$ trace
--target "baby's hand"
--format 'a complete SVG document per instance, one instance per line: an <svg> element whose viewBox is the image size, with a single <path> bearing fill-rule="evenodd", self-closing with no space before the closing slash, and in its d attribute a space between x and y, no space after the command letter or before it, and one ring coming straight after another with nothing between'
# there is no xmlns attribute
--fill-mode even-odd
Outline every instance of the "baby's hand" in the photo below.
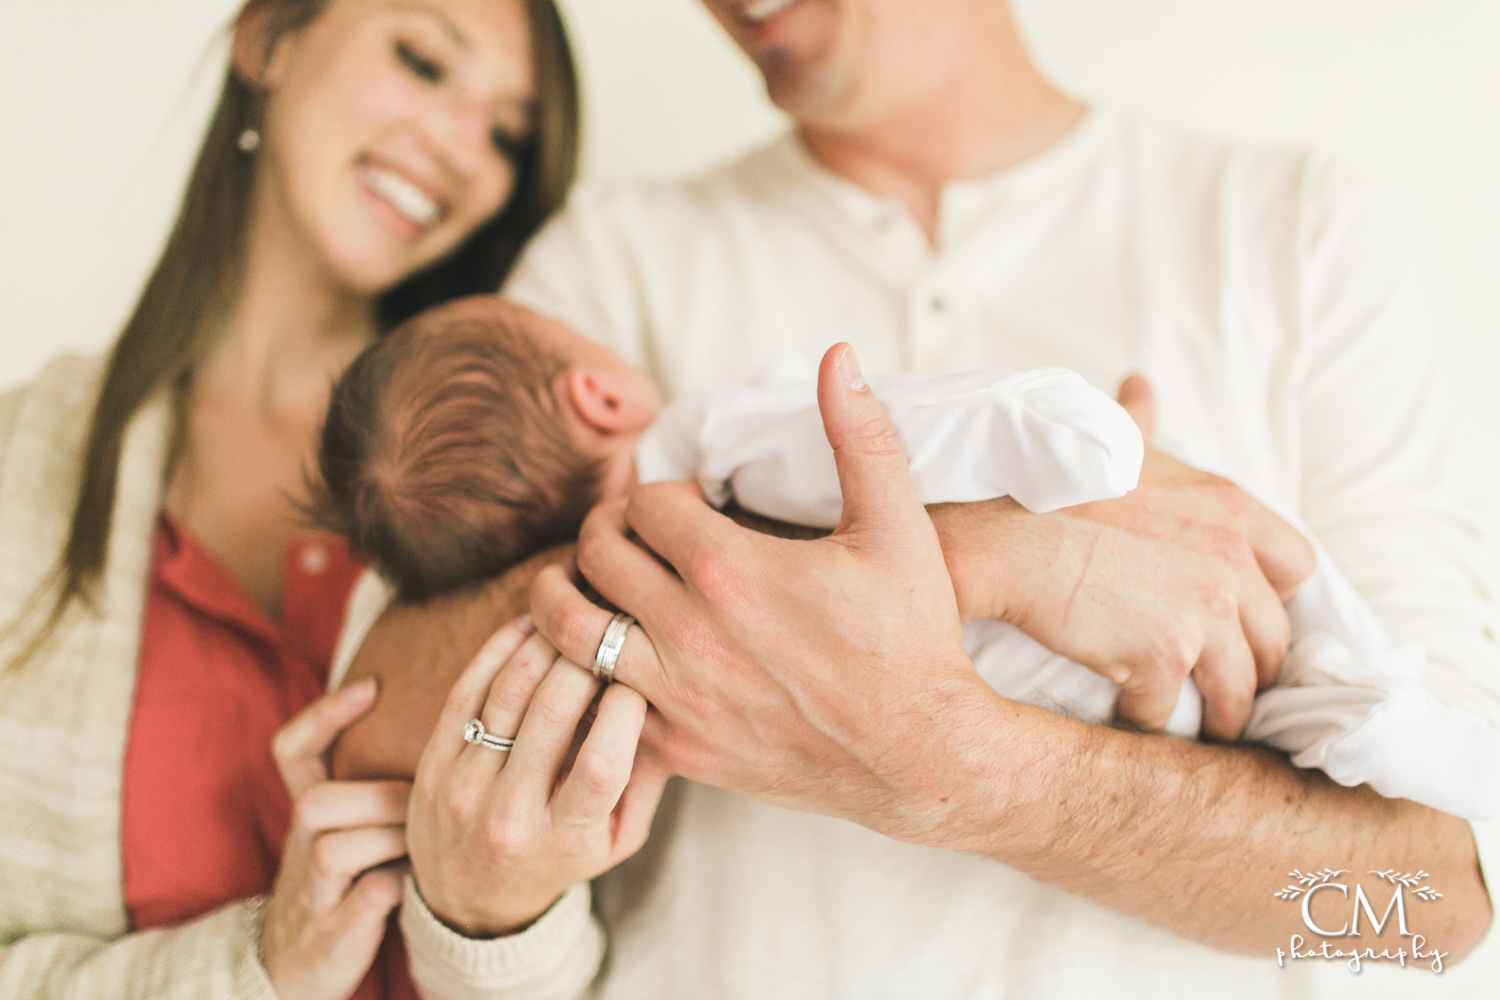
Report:
<svg viewBox="0 0 1500 1000"><path fill-rule="evenodd" d="M571 886L595 877L634 853L645 841L667 774L650 760L637 760L637 743L648 705L637 692L615 683L605 688L596 715L579 744L574 741L599 690L590 672L566 660L522 618L495 632L455 684L418 765L408 818L407 837L414 875L423 899L438 918L467 937L496 937L525 929ZM465 741L465 725L477 717L489 736L515 740L511 750Z"/></svg>

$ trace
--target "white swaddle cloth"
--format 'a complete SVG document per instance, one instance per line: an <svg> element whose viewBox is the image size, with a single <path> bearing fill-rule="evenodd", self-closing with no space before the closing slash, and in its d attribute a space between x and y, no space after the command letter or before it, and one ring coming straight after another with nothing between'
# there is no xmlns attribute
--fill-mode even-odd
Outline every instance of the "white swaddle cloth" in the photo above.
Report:
<svg viewBox="0 0 1500 1000"><path fill-rule="evenodd" d="M1468 819L1500 818L1500 726L1436 700L1424 687L1425 652L1387 630L1314 539L1316 570L1286 604L1293 640L1276 685L1258 694L1243 739L1280 749L1299 767L1321 769L1343 786L1369 785L1387 797L1407 798ZM902 375L870 378L906 450L917 496L924 503L979 501L1007 495L1036 512L1122 496L1136 485L1145 448L1135 424L1114 401L1065 368L1023 372L985 371L935 377ZM792 523L832 529L840 520L842 504L835 465L816 404L816 386L801 364L779 369L759 385L724 388L688 395L672 403L639 443L636 458L640 481L696 480L715 507L732 497L751 512ZM1105 724L1112 718L1120 689L1105 677L1052 652L1001 620L981 620L963 626L964 645L980 675L997 693L1085 721ZM1195 739L1201 727L1202 697L1188 679L1166 731Z"/></svg>

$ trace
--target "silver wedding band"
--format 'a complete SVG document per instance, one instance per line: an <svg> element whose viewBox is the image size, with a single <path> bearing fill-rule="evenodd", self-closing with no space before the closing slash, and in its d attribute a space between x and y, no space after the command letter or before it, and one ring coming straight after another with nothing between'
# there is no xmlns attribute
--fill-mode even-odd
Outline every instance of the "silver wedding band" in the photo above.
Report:
<svg viewBox="0 0 1500 1000"><path fill-rule="evenodd" d="M466 742L483 746L501 752L509 752L514 746L515 740L511 738L498 737L486 731L485 726L479 718L474 718L466 724L463 731L463 737Z"/></svg>
<svg viewBox="0 0 1500 1000"><path fill-rule="evenodd" d="M630 626L636 622L633 618L623 613L616 613L606 628L595 655L592 666L592 671L596 679L605 684L613 683L616 664Z"/></svg>

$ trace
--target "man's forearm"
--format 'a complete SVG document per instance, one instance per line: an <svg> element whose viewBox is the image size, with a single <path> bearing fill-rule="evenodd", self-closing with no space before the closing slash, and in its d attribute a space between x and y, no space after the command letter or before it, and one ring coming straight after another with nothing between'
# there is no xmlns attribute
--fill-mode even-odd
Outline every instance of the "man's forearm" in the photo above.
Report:
<svg viewBox="0 0 1500 1000"><path fill-rule="evenodd" d="M1356 882L1391 889L1368 871L1429 872L1427 883L1444 894L1435 902L1406 897L1414 928L1455 962L1480 942L1492 913L1467 822L1406 801L1383 798L1367 788L1342 788L1317 771L1296 769L1276 753L1253 747L1211 745L1086 725L997 697L975 710L989 714L988 727L954 725L946 752L958 755L964 780L954 788L947 821L926 839L938 846L986 855L1048 883L1214 948L1272 958L1294 933L1315 937L1303 924L1300 904L1276 897L1291 871L1347 870L1349 899L1333 891L1319 893L1311 913L1320 927L1339 928L1350 916ZM1391 925L1377 938L1367 926L1361 938L1349 938L1344 947L1411 947ZM1379 897L1381 914L1392 893Z"/></svg>

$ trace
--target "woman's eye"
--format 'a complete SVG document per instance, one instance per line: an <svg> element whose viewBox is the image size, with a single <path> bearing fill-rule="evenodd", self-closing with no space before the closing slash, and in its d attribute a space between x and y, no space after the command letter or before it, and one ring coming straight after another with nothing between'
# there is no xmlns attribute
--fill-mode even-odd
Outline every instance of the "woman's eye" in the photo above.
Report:
<svg viewBox="0 0 1500 1000"><path fill-rule="evenodd" d="M404 41L397 41L395 45L395 57L413 74L430 83L437 84L443 80L445 72L441 65L421 54Z"/></svg>
<svg viewBox="0 0 1500 1000"><path fill-rule="evenodd" d="M518 163L522 152L526 145L526 140L514 134L500 126L494 126L491 131L490 136L492 144L502 157L512 164Z"/></svg>

